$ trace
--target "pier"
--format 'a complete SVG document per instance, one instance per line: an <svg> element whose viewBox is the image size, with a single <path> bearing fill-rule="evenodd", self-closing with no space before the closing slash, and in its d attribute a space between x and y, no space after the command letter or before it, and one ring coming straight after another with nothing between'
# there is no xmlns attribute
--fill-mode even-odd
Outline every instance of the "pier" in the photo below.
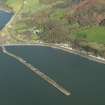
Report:
<svg viewBox="0 0 105 105"><path fill-rule="evenodd" d="M49 84L53 86L65 95L67 96L71 95L71 92L70 92L56 82L44 73L42 72L38 69L33 66L25 60L22 58L12 53L7 51L5 47L2 46L2 52L11 57L15 59L24 65L28 68L34 73L41 77L42 79L49 83Z"/></svg>

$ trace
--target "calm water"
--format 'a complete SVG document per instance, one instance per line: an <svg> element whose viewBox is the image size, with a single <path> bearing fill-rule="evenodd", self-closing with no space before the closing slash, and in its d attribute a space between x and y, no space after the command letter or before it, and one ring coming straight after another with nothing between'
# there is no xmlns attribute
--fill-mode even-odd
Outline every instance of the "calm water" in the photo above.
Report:
<svg viewBox="0 0 105 105"><path fill-rule="evenodd" d="M96 63L82 58L76 55L66 53L59 50L49 48L45 47L9 47L8 50L24 58L42 71L47 74L55 80L59 82L61 84L67 88L65 89L71 90L72 88L72 95L68 97L66 96L65 96L53 87L48 84L39 77L31 72L25 67L21 64L20 63L4 54L0 54L0 105L105 105L105 65Z"/></svg>
<svg viewBox="0 0 105 105"><path fill-rule="evenodd" d="M11 13L10 13L0 10L0 30L4 27L11 18L13 14Z"/></svg>

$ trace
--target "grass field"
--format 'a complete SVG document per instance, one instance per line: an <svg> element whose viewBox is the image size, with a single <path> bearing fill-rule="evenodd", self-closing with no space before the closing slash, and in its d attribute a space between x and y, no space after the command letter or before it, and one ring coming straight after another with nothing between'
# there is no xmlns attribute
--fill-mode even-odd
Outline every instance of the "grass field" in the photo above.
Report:
<svg viewBox="0 0 105 105"><path fill-rule="evenodd" d="M101 43L105 44L105 27L98 26L95 26L88 28L80 31L76 33L76 37L81 37L81 38L85 37L88 41L92 42Z"/></svg>
<svg viewBox="0 0 105 105"><path fill-rule="evenodd" d="M8 7L12 8L14 12L18 12L17 11L22 8L22 12L25 13L23 12L28 13L32 13L37 11L46 7L46 5L40 3L39 0L6 0L6 3Z"/></svg>
<svg viewBox="0 0 105 105"><path fill-rule="evenodd" d="M15 12L19 10L21 8L23 1L21 0L7 0L6 3L8 6L12 8Z"/></svg>

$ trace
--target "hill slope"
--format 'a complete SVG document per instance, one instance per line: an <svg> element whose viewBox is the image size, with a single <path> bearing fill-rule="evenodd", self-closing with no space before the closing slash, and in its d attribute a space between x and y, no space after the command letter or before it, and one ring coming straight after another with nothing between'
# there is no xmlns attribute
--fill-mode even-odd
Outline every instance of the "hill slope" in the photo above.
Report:
<svg viewBox="0 0 105 105"><path fill-rule="evenodd" d="M12 0L6 0L2 2L15 13L19 11L18 15L17 16L9 28L1 34L4 34L10 36L10 39L6 42L13 43L33 43L37 41L42 41L50 43L67 43L71 46L77 49L83 49L94 52L100 55L101 56L105 56L105 37L104 33L105 25L105 0L16 0L18 1Z"/></svg>

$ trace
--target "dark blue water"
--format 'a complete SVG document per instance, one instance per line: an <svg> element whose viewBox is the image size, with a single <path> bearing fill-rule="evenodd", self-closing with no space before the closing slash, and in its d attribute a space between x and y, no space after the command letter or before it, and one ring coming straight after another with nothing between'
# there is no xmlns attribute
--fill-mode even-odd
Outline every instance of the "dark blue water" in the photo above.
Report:
<svg viewBox="0 0 105 105"><path fill-rule="evenodd" d="M11 18L13 14L11 13L10 13L0 10L0 30L6 25Z"/></svg>
<svg viewBox="0 0 105 105"><path fill-rule="evenodd" d="M47 74L59 83L65 87L67 88L65 89L71 90L72 88L72 95L68 97L64 95L41 79L36 75L34 74L21 64L20 63L4 54L0 54L0 105L105 105L105 65L93 62L75 55L64 52L60 50L53 49L45 47L9 47L8 50L22 57L33 65L38 68L42 71Z"/></svg>

